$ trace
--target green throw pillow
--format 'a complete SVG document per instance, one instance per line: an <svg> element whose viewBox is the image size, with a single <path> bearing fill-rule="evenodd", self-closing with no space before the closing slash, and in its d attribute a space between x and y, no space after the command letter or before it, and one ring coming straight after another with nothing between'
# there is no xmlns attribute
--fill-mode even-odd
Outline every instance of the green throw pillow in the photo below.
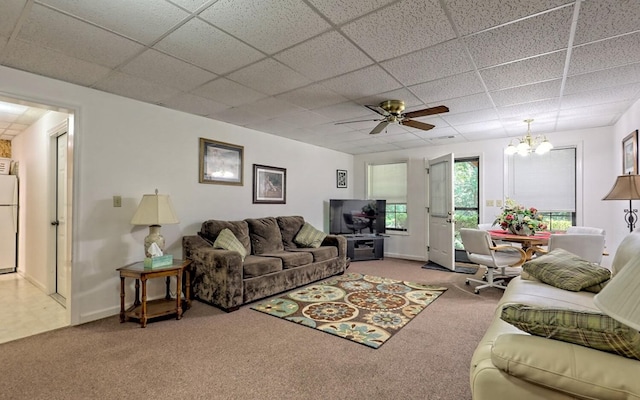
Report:
<svg viewBox="0 0 640 400"><path fill-rule="evenodd" d="M235 236L230 229L226 228L219 232L219 234L214 243L214 248L222 249L239 252L243 261L245 260L246 254L246 249Z"/></svg>
<svg viewBox="0 0 640 400"><path fill-rule="evenodd" d="M517 328L533 335L576 344L595 349L620 355L629 358L640 359L640 333L608 316L600 313L557 308L545 308L530 306L522 304L508 304L502 309L501 319Z"/></svg>
<svg viewBox="0 0 640 400"><path fill-rule="evenodd" d="M582 259L574 254L560 248L556 248L546 254L533 259L527 262L522 266L522 270L540 281L559 288L571 291L579 291L585 288L599 284L611 278L611 273L608 269Z"/></svg>
<svg viewBox="0 0 640 400"><path fill-rule="evenodd" d="M314 228L311 224L305 222L301 229L295 236L293 241L297 244L303 247L312 248L318 248L326 237L327 234Z"/></svg>

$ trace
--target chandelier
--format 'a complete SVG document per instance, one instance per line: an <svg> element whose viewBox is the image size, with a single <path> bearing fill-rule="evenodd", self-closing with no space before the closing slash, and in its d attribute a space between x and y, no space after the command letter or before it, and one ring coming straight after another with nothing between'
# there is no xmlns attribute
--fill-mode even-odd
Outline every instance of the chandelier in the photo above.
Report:
<svg viewBox="0 0 640 400"><path fill-rule="evenodd" d="M532 137L530 133L530 124L534 119L528 119L523 121L526 122L528 126L526 136L517 140L520 142L514 146L513 139L505 150L505 154L512 155L517 153L522 156L526 156L535 151L536 154L544 154L550 151L554 146L548 141L546 137L540 136Z"/></svg>

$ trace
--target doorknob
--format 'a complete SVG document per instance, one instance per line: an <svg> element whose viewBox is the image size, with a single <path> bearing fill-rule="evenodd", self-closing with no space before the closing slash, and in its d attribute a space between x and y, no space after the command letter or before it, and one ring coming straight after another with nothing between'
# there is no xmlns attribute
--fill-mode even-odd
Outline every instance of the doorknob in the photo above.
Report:
<svg viewBox="0 0 640 400"><path fill-rule="evenodd" d="M59 225L59 221L55 220L57 221L52 221L51 224L53 226L57 226Z"/></svg>

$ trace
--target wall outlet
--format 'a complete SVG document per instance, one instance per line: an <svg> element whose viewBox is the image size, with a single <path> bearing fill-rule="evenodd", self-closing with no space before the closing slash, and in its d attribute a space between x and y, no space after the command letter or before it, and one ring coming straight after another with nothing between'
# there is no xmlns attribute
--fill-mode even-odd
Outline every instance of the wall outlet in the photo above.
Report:
<svg viewBox="0 0 640 400"><path fill-rule="evenodd" d="M113 207L121 207L122 205L122 200L121 196L113 196Z"/></svg>
<svg viewBox="0 0 640 400"><path fill-rule="evenodd" d="M503 205L503 204L502 200L496 200L496 207L502 207Z"/></svg>
<svg viewBox="0 0 640 400"><path fill-rule="evenodd" d="M486 206L489 207L493 207L494 205L494 200L486 200Z"/></svg>

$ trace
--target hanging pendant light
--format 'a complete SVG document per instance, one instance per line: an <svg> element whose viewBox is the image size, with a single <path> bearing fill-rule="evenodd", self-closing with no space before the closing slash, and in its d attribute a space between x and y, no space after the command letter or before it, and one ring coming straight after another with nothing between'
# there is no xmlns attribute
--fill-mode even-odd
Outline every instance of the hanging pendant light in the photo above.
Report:
<svg viewBox="0 0 640 400"><path fill-rule="evenodd" d="M528 126L526 135L522 138L518 140L518 144L516 145L511 141L505 151L506 155L512 155L517 153L522 156L526 156L535 151L536 154L544 154L550 151L553 147L546 137L538 136L532 138L530 131L530 125L533 119L523 120Z"/></svg>

